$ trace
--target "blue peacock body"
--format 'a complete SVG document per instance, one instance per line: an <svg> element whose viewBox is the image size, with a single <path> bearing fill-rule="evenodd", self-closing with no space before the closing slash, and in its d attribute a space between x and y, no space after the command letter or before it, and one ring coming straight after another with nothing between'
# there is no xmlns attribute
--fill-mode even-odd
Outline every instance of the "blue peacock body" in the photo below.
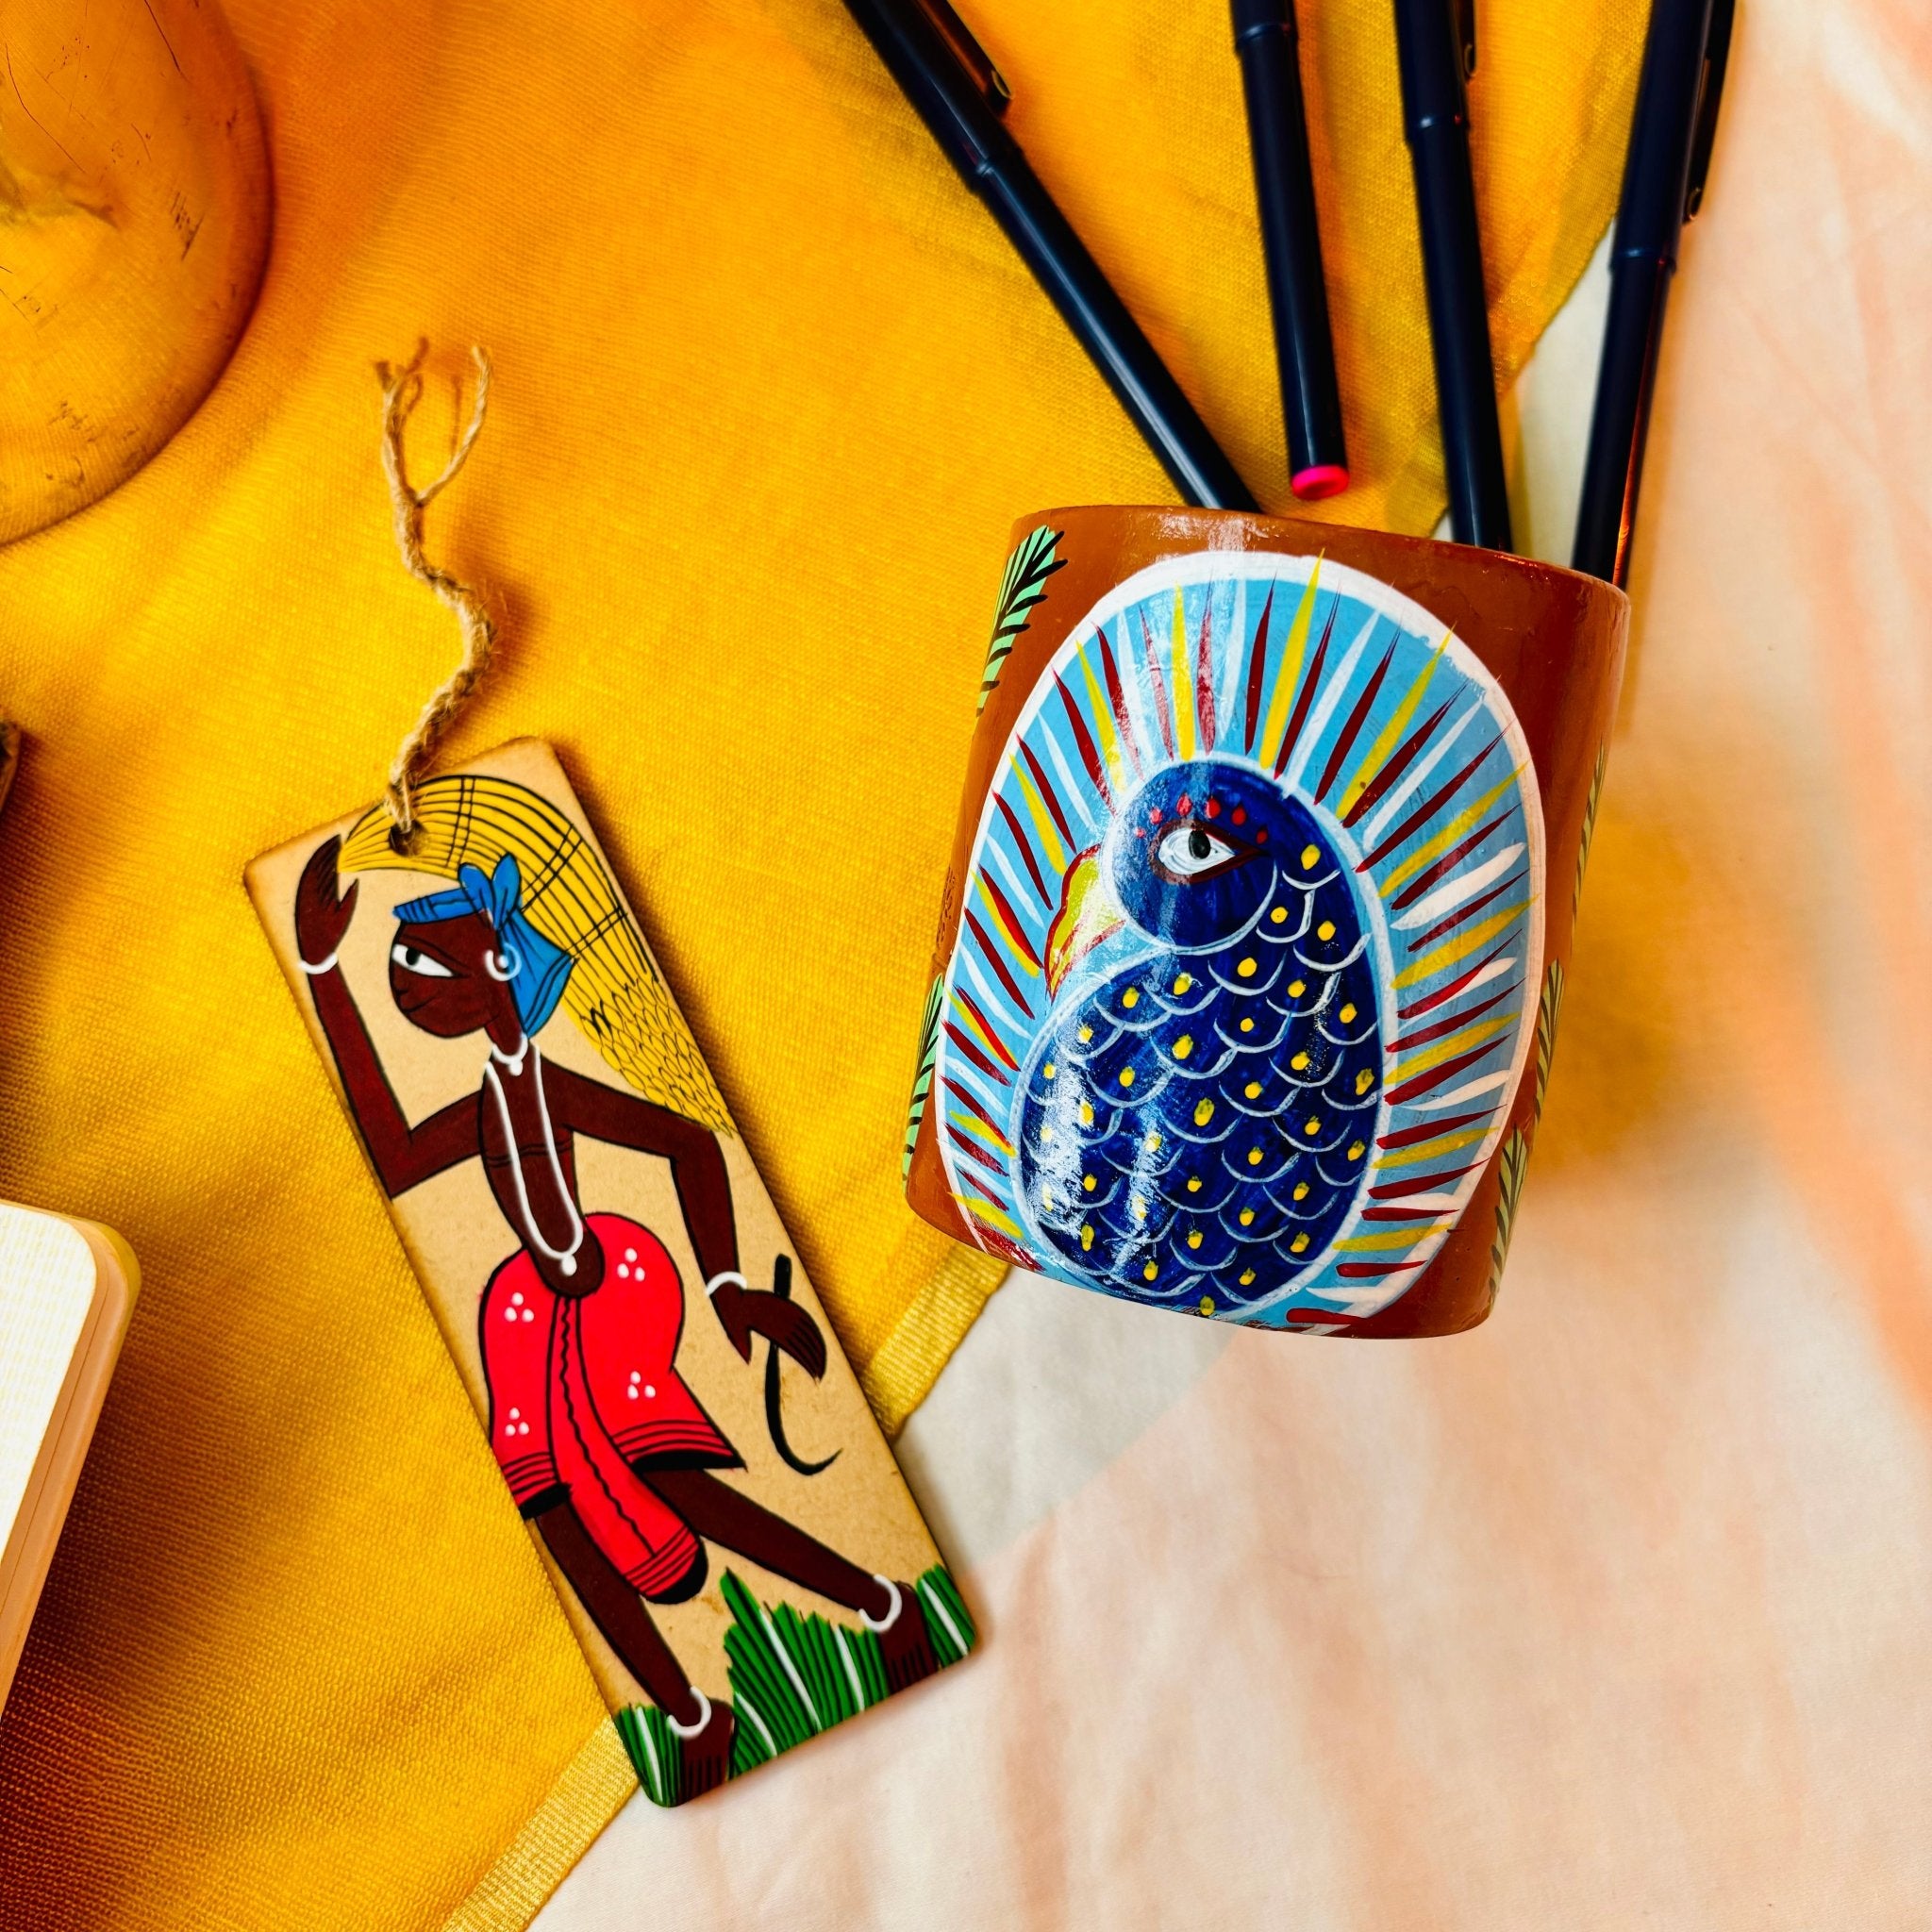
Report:
<svg viewBox="0 0 1932 1932"><path fill-rule="evenodd" d="M1375 979L1364 913L1343 868L1307 808L1240 767L1207 759L1162 771L1131 801L1106 858L1118 903L1166 941L1057 1008L1026 1066L1018 1145L1022 1192L1042 1237L1066 1263L1193 1304L1203 1292L1234 1306L1279 1290L1335 1238L1358 1190L1379 1098L1381 1056Z"/></svg>
<svg viewBox="0 0 1932 1932"><path fill-rule="evenodd" d="M949 1183L984 1245L1024 1264L1109 1293L1247 1322L1361 1317L1399 1296L1447 1236L1496 1141L1525 1056L1541 956L1541 821L1520 730L1494 678L1424 611L1374 580L1303 558L1221 556L1158 564L1115 591L1071 632L1015 727L978 831L954 958L935 992L933 1089Z"/></svg>

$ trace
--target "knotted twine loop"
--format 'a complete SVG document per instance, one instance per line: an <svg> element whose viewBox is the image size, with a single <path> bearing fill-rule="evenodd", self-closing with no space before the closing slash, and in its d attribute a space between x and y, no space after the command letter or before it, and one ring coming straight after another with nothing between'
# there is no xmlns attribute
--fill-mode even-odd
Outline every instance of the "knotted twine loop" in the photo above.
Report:
<svg viewBox="0 0 1932 1932"><path fill-rule="evenodd" d="M396 753L389 774L384 801L391 820L391 844L399 854L408 851L415 833L414 786L439 742L490 665L496 628L477 590L427 560L422 544L426 506L460 473L485 424L492 368L481 346L471 347L477 376L470 418L440 476L419 491L408 480L404 444L405 428L424 391L422 370L429 347L425 338L407 365L376 364L384 397L382 461L391 494L395 537L405 566L456 615L462 629L462 656L454 672L431 696Z"/></svg>

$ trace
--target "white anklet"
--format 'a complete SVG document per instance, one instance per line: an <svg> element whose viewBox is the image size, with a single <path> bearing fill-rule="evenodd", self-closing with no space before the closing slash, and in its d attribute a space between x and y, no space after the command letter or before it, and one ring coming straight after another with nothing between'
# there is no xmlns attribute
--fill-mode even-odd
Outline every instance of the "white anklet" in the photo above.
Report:
<svg viewBox="0 0 1932 1932"><path fill-rule="evenodd" d="M712 1707L703 1691L693 1685L689 1687L691 1695L698 1700L701 1715L695 1724L688 1726L679 1723L667 1709L664 1713L666 1722L675 1735L685 1740L694 1738L706 1728L712 1715Z"/></svg>
<svg viewBox="0 0 1932 1932"><path fill-rule="evenodd" d="M861 1607L858 1612L864 1624L876 1634L883 1634L891 1630L899 1619L903 1607L903 1596L897 1585L884 1576L875 1574L874 1579L891 1592L892 1600L891 1608L883 1620L875 1620Z"/></svg>

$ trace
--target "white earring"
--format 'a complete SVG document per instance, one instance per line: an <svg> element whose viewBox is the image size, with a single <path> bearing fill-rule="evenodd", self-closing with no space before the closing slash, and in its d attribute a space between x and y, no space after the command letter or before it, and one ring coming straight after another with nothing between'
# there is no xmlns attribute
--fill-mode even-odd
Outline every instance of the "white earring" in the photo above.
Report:
<svg viewBox="0 0 1932 1932"><path fill-rule="evenodd" d="M485 970L493 980L505 982L517 977L522 970L521 957L514 947L506 946L500 955L494 951L487 952L484 958Z"/></svg>

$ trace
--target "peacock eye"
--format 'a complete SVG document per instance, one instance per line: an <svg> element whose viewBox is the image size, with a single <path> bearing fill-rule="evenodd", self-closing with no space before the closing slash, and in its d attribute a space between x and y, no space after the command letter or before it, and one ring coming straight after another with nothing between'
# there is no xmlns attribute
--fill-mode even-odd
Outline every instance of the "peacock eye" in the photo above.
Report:
<svg viewBox="0 0 1932 1932"><path fill-rule="evenodd" d="M1247 855L1242 850L1198 824L1185 823L1172 827L1160 840L1153 855L1158 870L1178 882L1196 879Z"/></svg>
<svg viewBox="0 0 1932 1932"><path fill-rule="evenodd" d="M430 977L454 977L451 969L441 961L416 948L399 942L392 947L391 958L394 963L409 973Z"/></svg>

